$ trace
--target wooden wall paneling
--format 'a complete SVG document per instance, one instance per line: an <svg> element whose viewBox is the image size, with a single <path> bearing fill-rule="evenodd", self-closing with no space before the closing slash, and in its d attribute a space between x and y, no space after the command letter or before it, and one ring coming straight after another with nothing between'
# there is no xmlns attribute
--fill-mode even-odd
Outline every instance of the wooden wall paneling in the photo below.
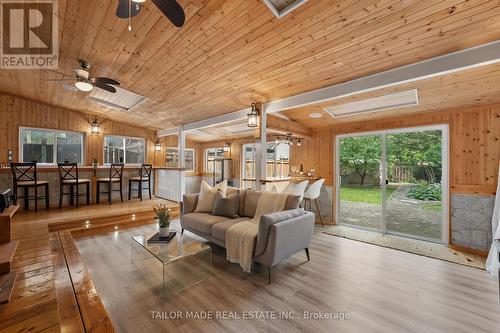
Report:
<svg viewBox="0 0 500 333"><path fill-rule="evenodd" d="M103 147L104 135L121 135L125 136L138 137L146 139L146 162L153 162L154 152L154 146L156 135L155 131L122 123L99 117L97 119L101 126L101 133L97 135L90 134L90 125L95 116L90 115L75 111L49 105L15 96L0 93L0 119L5 120L1 122L0 143L0 163L7 164L7 150L12 148L14 161L18 161L19 157L19 127L21 126L73 131L85 133L85 164L90 165L94 159L98 160L99 164L103 164Z"/></svg>

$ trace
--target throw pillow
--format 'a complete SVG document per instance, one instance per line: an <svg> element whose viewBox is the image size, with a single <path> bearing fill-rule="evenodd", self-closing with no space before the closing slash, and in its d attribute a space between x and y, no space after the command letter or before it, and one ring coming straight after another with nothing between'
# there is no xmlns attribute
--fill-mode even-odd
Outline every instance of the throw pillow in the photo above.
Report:
<svg viewBox="0 0 500 333"><path fill-rule="evenodd" d="M197 205L195 211L195 212L200 213L212 213L215 198L215 194L220 191L224 194L226 193L227 185L227 181L222 182L213 187L210 186L207 182L203 180L201 184L200 192Z"/></svg>
<svg viewBox="0 0 500 333"><path fill-rule="evenodd" d="M212 214L218 216L223 216L231 218L238 218L239 200L239 191L234 192L226 197L220 190L215 195L215 199Z"/></svg>

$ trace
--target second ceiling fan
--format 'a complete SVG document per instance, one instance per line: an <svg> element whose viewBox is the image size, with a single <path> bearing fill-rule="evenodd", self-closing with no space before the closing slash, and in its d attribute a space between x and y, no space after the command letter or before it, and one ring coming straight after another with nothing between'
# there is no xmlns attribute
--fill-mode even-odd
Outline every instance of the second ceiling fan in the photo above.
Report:
<svg viewBox="0 0 500 333"><path fill-rule="evenodd" d="M151 0L152 3L172 22L174 26L179 27L183 27L185 20L185 14L183 9L181 5L175 0ZM119 18L129 19L139 14L141 10L142 4L147 0L118 0L119 2L117 9L116 14ZM131 27L129 23L129 30L131 30Z"/></svg>

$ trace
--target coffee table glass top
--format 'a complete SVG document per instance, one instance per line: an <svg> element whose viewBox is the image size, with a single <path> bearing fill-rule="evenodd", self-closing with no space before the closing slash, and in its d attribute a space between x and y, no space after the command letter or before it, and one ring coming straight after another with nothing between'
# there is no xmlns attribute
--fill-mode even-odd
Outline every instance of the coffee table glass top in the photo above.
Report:
<svg viewBox="0 0 500 333"><path fill-rule="evenodd" d="M164 264L175 261L181 258L195 254L199 252L210 250L210 247L205 243L186 235L181 235L178 231L174 238L167 244L148 244L146 241L156 233L152 233L145 235L135 236L131 239L141 246Z"/></svg>

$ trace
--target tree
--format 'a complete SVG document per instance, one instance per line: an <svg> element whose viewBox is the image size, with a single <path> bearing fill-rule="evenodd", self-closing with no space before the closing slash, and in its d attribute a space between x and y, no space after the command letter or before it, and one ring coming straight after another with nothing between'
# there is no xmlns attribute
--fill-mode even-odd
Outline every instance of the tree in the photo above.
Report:
<svg viewBox="0 0 500 333"><path fill-rule="evenodd" d="M381 154L381 142L379 136L361 136L357 137L351 137L342 139L340 149L340 165L342 169L350 174L355 173L359 175L360 179L360 185L364 185L366 176L370 173L379 171Z"/></svg>
<svg viewBox="0 0 500 333"><path fill-rule="evenodd" d="M411 167L414 179L425 179L431 183L435 183L440 181L441 167L442 169L441 152L442 147L441 138L441 131L437 130L428 131L401 133L389 135L387 139L387 154L388 170L392 170L393 165L402 165Z"/></svg>

